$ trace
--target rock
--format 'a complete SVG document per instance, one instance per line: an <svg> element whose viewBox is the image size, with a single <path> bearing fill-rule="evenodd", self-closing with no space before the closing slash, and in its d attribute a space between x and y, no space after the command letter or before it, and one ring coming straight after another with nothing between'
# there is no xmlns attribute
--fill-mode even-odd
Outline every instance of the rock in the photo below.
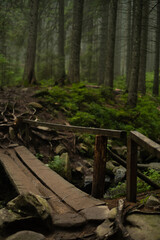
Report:
<svg viewBox="0 0 160 240"><path fill-rule="evenodd" d="M80 214L74 213L66 213L64 214L59 215L61 214L59 214L55 215L54 218L53 223L55 226L68 228L73 227L78 227L84 225L86 223L86 219L82 216Z"/></svg>
<svg viewBox="0 0 160 240"><path fill-rule="evenodd" d="M112 208L109 213L108 215L108 219L112 221L114 221L115 217L116 219L117 212L117 208L115 207L116 208Z"/></svg>
<svg viewBox="0 0 160 240"><path fill-rule="evenodd" d="M36 102L32 102L28 103L28 106L36 109L42 109L44 107L42 105Z"/></svg>
<svg viewBox="0 0 160 240"><path fill-rule="evenodd" d="M94 167L93 166L93 164L94 160L89 160L83 160L84 165L88 168ZM91 162L91 161L92 161L92 165Z"/></svg>
<svg viewBox="0 0 160 240"><path fill-rule="evenodd" d="M160 206L160 200L155 197L152 195L147 199L146 204L147 207L151 207L151 208L156 206Z"/></svg>
<svg viewBox="0 0 160 240"><path fill-rule="evenodd" d="M127 155L127 147L125 146L120 147L114 146L116 147L112 147L112 150L117 154L125 159L126 159Z"/></svg>
<svg viewBox="0 0 160 240"><path fill-rule="evenodd" d="M106 219L102 224L98 226L95 232L99 240L100 239L104 239L105 235L110 231L111 221L110 223L109 219Z"/></svg>
<svg viewBox="0 0 160 240"><path fill-rule="evenodd" d="M106 164L106 168L112 171L115 169L115 165L111 162L113 161L107 161Z"/></svg>
<svg viewBox="0 0 160 240"><path fill-rule="evenodd" d="M92 207L85 209L79 212L82 214L83 214L88 221L102 221L108 218L109 210L110 209L106 206L96 206Z"/></svg>
<svg viewBox="0 0 160 240"><path fill-rule="evenodd" d="M71 181L72 178L71 171L70 161L68 153L66 152L67 153L63 153L60 157L60 158L64 163L64 172L65 176L68 181Z"/></svg>
<svg viewBox="0 0 160 240"><path fill-rule="evenodd" d="M34 195L30 193L26 193L28 194L20 195L12 200L7 204L6 208L0 209L0 232L3 234L9 233L9 232L13 233L17 230L23 230L25 225L26 229L29 229L34 224L36 229L37 222L42 225L45 229L49 229L49 231L52 227L52 220L50 211L50 207L45 199L41 198L40 196Z"/></svg>
<svg viewBox="0 0 160 240"><path fill-rule="evenodd" d="M122 182L125 177L126 173L126 169L124 167L120 166L121 167L116 167L114 170L115 178L114 176L114 181L116 184L120 182Z"/></svg>
<svg viewBox="0 0 160 240"><path fill-rule="evenodd" d="M38 233L31 231L22 231L18 232L8 237L6 240L44 240L46 239L45 236L39 233Z"/></svg>
<svg viewBox="0 0 160 240"><path fill-rule="evenodd" d="M56 147L55 152L57 155L61 155L62 153L66 152L66 149L63 144L60 144Z"/></svg>
<svg viewBox="0 0 160 240"><path fill-rule="evenodd" d="M160 238L160 215L156 214L131 213L126 219L129 223L126 227L129 233L133 239L143 240L143 239L147 240L151 240L151 239L155 240L159 240Z"/></svg>
<svg viewBox="0 0 160 240"><path fill-rule="evenodd" d="M15 139L15 133L13 128L11 127L9 127L9 135L11 140Z"/></svg>

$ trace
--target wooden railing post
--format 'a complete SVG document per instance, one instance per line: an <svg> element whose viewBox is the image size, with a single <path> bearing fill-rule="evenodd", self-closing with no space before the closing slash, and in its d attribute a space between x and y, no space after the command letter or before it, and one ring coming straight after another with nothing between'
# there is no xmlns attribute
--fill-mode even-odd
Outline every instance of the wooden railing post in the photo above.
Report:
<svg viewBox="0 0 160 240"><path fill-rule="evenodd" d="M137 186L137 144L130 138L132 137L128 137L127 152L127 201L132 202L136 202Z"/></svg>
<svg viewBox="0 0 160 240"><path fill-rule="evenodd" d="M105 136L96 136L95 143L94 163L93 174L92 192L92 196L96 198L102 198L104 193L105 183L105 174L106 168L107 150L107 137Z"/></svg>

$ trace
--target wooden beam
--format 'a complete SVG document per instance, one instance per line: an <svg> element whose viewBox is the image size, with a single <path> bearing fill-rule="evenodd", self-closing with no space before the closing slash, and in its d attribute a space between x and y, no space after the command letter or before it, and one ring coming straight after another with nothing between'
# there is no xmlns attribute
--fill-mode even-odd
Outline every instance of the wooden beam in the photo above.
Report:
<svg viewBox="0 0 160 240"><path fill-rule="evenodd" d="M96 128L86 127L67 125L56 124L44 122L38 122L26 119L21 120L25 123L29 124L33 126L43 126L57 130L62 131L74 132L85 133L96 135L101 135L113 138L125 138L126 136L126 132L122 130L114 130L108 129Z"/></svg>
<svg viewBox="0 0 160 240"><path fill-rule="evenodd" d="M154 156L158 158L160 158L160 145L148 138L142 134L136 131L131 131L130 134L130 136L132 139L133 140L140 146L143 147L143 148Z"/></svg>
<svg viewBox="0 0 160 240"><path fill-rule="evenodd" d="M132 202L136 202L137 186L137 146L136 142L131 139L131 137L128 137L127 155L127 201Z"/></svg>
<svg viewBox="0 0 160 240"><path fill-rule="evenodd" d="M92 192L92 196L96 198L102 198L104 193L105 185L105 175L106 169L107 151L107 137L105 136L96 136L95 143L95 150L93 174Z"/></svg>
<svg viewBox="0 0 160 240"><path fill-rule="evenodd" d="M141 171L137 170L137 176L140 178L155 189L160 189L160 186L151 180L145 175L140 172ZM127 162L116 154L114 153L109 149L107 149L108 154L112 157L110 158L112 158L124 167L127 168ZM139 166L137 163L137 168L139 168Z"/></svg>

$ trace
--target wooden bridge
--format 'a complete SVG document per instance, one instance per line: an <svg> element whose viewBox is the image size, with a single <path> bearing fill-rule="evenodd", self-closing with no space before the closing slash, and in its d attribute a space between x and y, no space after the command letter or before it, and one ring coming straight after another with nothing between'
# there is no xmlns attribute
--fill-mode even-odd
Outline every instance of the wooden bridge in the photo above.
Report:
<svg viewBox="0 0 160 240"><path fill-rule="evenodd" d="M29 125L47 126L56 130L77 132L83 132L97 135L95 145L95 157L93 179L92 196L85 193L75 187L45 165L39 160L25 147L21 146L0 150L0 161L17 192L19 194L30 192L41 196L46 199L51 207L53 224L60 227L80 226L85 224L90 221L101 221L107 218L109 210L105 203L97 198L103 196L104 187L105 169L106 160L107 138L125 138L128 143L127 172L127 200L135 202L136 200L136 192L137 184L136 186L137 172L137 146L143 147L153 155L159 158L160 156L160 146L143 135L135 131L131 132L127 140L126 135L125 131L78 127L38 122L27 120L23 120L23 124L25 124L26 134L26 142L29 134ZM155 183L154 188L160 188Z"/></svg>

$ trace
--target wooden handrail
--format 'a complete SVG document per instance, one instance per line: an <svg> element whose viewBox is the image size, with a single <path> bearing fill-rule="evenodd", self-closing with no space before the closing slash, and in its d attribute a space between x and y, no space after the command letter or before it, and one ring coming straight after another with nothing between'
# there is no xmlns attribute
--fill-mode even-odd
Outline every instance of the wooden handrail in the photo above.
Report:
<svg viewBox="0 0 160 240"><path fill-rule="evenodd" d="M68 125L57 124L44 122L36 121L25 119L21 120L25 123L35 126L43 126L51 128L56 130L63 131L73 132L86 133L95 135L99 135L106 136L112 138L125 138L126 136L126 131L122 130L115 130L99 128L85 127L78 126Z"/></svg>
<svg viewBox="0 0 160 240"><path fill-rule="evenodd" d="M148 138L142 134L136 131L131 131L129 137L128 137L127 156L127 200L130 202L136 202L137 188L137 164L138 146L140 146L142 147L154 156L160 158L160 145ZM158 188L158 185L155 187Z"/></svg>
<svg viewBox="0 0 160 240"><path fill-rule="evenodd" d="M154 156L158 158L160 158L160 145L148 138L142 134L136 131L131 131L130 134L131 139L135 141L139 146L143 147L143 148Z"/></svg>

